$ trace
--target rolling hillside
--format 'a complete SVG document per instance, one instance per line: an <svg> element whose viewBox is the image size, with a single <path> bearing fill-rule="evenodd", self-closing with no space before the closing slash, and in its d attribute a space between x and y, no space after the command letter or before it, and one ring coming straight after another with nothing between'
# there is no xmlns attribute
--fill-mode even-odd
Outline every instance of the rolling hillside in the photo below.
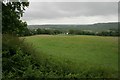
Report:
<svg viewBox="0 0 120 80"><path fill-rule="evenodd" d="M33 29L41 28L42 29L55 29L65 31L67 31L71 29L76 30L91 30L95 32L105 31L111 29L118 29L118 23L116 22L112 23L98 23L90 25L68 25L70 24L66 25L53 25L55 24L51 25L28 25L28 28Z"/></svg>

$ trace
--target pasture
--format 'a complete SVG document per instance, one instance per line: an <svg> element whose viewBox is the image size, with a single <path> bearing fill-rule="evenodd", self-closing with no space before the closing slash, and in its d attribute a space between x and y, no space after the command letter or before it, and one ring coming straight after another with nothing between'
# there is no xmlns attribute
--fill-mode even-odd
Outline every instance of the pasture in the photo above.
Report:
<svg viewBox="0 0 120 80"><path fill-rule="evenodd" d="M65 65L66 63L71 70L71 71L78 72L78 73L82 71L85 72L85 70L89 70L91 71L97 70L98 74L100 69L109 73L109 72L112 73L112 76L116 77L116 76L118 69L118 38L116 37L109 37L91 36L86 36L80 35L82 36L76 35L37 35L35 36L24 37L26 42L33 45L31 46L39 53L32 53L34 54L38 57L42 55L49 57L49 59L51 59L57 64L59 64L59 61L64 67L64 63Z"/></svg>

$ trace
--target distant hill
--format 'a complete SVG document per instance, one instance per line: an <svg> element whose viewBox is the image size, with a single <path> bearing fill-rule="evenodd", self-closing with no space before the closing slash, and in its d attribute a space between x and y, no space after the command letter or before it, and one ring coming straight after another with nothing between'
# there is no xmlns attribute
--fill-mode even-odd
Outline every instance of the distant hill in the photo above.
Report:
<svg viewBox="0 0 120 80"><path fill-rule="evenodd" d="M65 31L67 31L71 29L76 30L90 30L94 32L107 31L105 30L114 29L118 29L118 22L113 22L115 23L112 22L110 23L100 23L89 25L68 25L70 24L66 25L53 25L55 24L51 25L28 25L28 28L31 29L35 29L39 28L44 29L55 29Z"/></svg>

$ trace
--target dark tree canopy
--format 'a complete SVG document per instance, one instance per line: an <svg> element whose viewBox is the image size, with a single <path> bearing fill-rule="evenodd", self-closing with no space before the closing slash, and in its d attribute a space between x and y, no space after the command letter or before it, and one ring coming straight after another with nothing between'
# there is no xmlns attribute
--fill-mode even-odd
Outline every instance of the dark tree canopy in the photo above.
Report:
<svg viewBox="0 0 120 80"><path fill-rule="evenodd" d="M25 31L23 30L27 29L27 23L22 21L20 18L22 17L25 10L25 8L29 6L29 2L20 2L22 1L16 2L11 2L8 0L7 1L8 2L5 2L7 0L3 0L5 1L3 3L2 1L2 33L8 33L12 34L10 33L20 35Z"/></svg>

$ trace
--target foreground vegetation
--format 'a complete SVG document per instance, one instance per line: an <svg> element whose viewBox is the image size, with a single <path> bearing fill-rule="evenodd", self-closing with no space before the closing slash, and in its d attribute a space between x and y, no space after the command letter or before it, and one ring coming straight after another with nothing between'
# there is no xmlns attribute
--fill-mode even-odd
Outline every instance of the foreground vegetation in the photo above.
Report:
<svg viewBox="0 0 120 80"><path fill-rule="evenodd" d="M22 80L25 79L32 79L37 80L35 79L62 78L73 78L71 79L80 78L117 78L118 67L117 62L117 38L109 37L104 37L84 36L50 36L46 35L42 36L37 36L25 37L20 38L9 35L3 35L3 62L3 80L14 79L21 78ZM104 42L105 44L101 43Z"/></svg>

